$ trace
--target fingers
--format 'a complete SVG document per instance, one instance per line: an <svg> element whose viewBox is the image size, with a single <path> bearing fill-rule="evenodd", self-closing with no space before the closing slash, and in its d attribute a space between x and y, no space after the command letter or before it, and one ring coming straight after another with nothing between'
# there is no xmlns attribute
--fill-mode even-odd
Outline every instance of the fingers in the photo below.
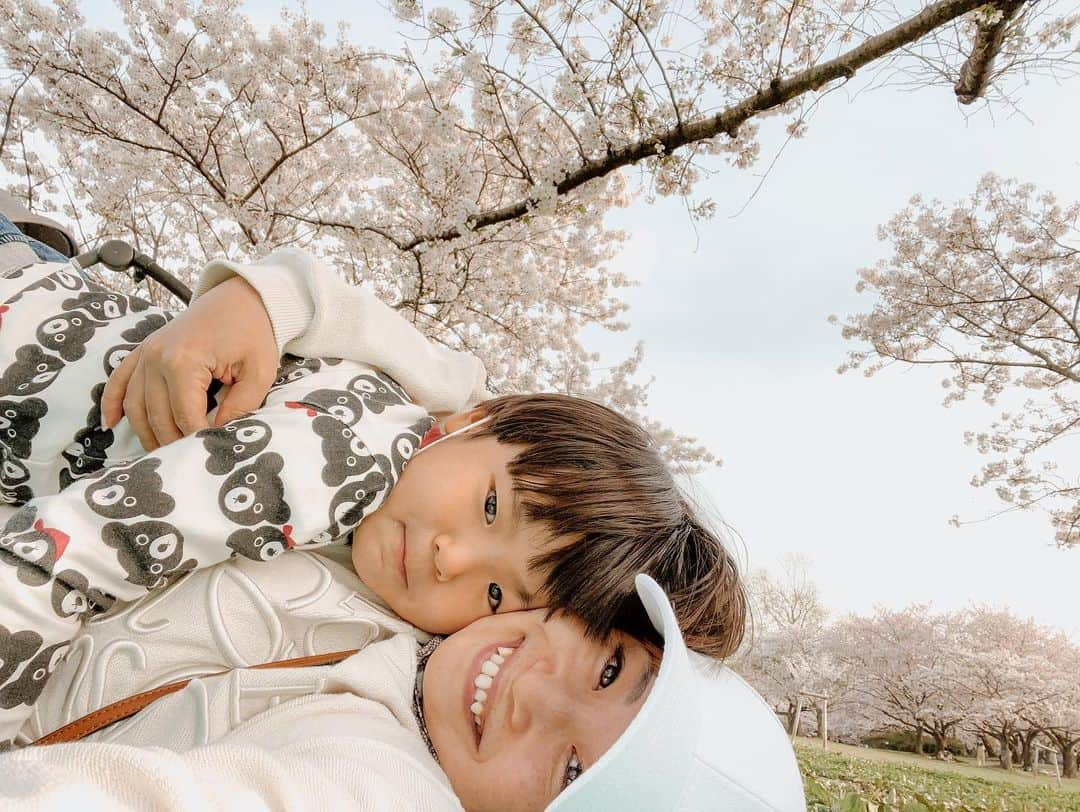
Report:
<svg viewBox="0 0 1080 812"><path fill-rule="evenodd" d="M145 406L145 377L142 364L138 364L131 374L123 401L123 411L131 427L143 446L148 451L154 451L158 446L156 437L149 424Z"/></svg>
<svg viewBox="0 0 1080 812"><path fill-rule="evenodd" d="M147 422L157 446L162 446L181 438L183 434L177 426L173 419L170 390L164 379L159 375L145 375L144 394ZM144 447L148 450L154 450L144 443Z"/></svg>
<svg viewBox="0 0 1080 812"><path fill-rule="evenodd" d="M207 406L207 392L213 379L212 374L206 367L195 365L185 372L174 369L167 370L164 379L168 390L170 423L183 435L189 435L207 427L209 423L206 416Z"/></svg>
<svg viewBox="0 0 1080 812"><path fill-rule="evenodd" d="M214 426L221 426L232 420L249 414L260 407L273 381L276 369L251 372L246 370L244 375L238 376L235 382L230 388L215 415Z"/></svg>
<svg viewBox="0 0 1080 812"><path fill-rule="evenodd" d="M110 374L101 398L100 406L101 410L101 424L103 428L108 429L118 424L124 414L123 404L129 385L130 380L139 363L142 346L138 346L131 351L114 371Z"/></svg>

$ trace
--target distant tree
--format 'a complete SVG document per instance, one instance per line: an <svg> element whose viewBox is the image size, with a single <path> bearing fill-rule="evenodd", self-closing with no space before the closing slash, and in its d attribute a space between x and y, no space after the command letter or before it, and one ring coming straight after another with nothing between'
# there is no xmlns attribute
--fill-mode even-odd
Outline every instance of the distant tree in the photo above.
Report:
<svg viewBox="0 0 1080 812"><path fill-rule="evenodd" d="M833 657L827 638L828 612L810 575L810 561L804 555L786 555L775 573L761 568L750 574L747 585L753 619L753 636L733 665L784 717L789 730L794 722L799 692L807 691L829 695L831 711L841 710L846 692L846 677ZM807 699L807 707L815 704Z"/></svg>
<svg viewBox="0 0 1080 812"><path fill-rule="evenodd" d="M476 0L431 8L412 0L391 3L410 37L396 54L363 49L340 34L333 40L302 11L259 33L233 0L124 0L122 32L88 27L74 1L0 0L0 106L5 110L0 161L33 209L61 207L91 241L100 232L125 237L173 268L194 268L211 256L250 257L282 244L311 246L353 281L363 280L434 340L480 354L498 391L550 389L597 397L640 419L648 389L634 381L641 350L603 374L579 337L590 324L620 331L626 278L607 267L626 235L605 225L604 216L639 193L689 195L715 155L740 169L755 165L761 119L782 116L791 137L801 136L820 97L871 65L882 81L951 85L960 103L1008 98L1032 74L1063 69L1074 56L1066 43L1078 20L1052 2L937 0L904 18L890 0L781 2ZM669 457L691 468L710 458L695 442L649 423ZM711 216L711 200L689 203L694 216ZM419 39L430 56L422 64L406 46ZM619 169L638 168L641 187Z"/></svg>
<svg viewBox="0 0 1080 812"><path fill-rule="evenodd" d="M1000 767L1010 769L1016 761L1023 763L1025 752L1040 727L1030 722L1041 706L1062 701L1064 686L1053 652L1067 649L1070 644L1063 634L1014 615L1007 610L981 607L965 612L954 658L955 674L953 685L954 695L970 705L964 724L975 735L988 735L997 741Z"/></svg>
<svg viewBox="0 0 1080 812"><path fill-rule="evenodd" d="M1022 715L1029 724L1043 734L1057 750L1065 777L1073 778L1077 776L1077 756L1080 749L1080 681L1077 677L1080 672L1080 648L1059 637L1046 652L1053 668L1048 677L1049 689L1043 698L1025 710Z"/></svg>
<svg viewBox="0 0 1080 812"><path fill-rule="evenodd" d="M836 623L832 631L836 655L851 676L853 693L886 723L911 730L915 735L915 751L922 754L925 735L932 736L939 751L945 749L947 739L966 717L970 706L970 695L954 690L957 632L957 621L954 615L933 614L928 604L914 604L902 610L889 610L879 606L871 616L847 616Z"/></svg>
<svg viewBox="0 0 1080 812"><path fill-rule="evenodd" d="M893 255L873 268L862 269L858 289L876 296L872 311L849 318L843 328L844 336L866 346L851 352L842 370L862 367L868 375L892 364L941 366L947 369L945 404L956 403L975 391L990 405L1012 393L1030 393L1026 400L1005 412L987 429L967 432L966 441L991 458L972 481L975 486L991 486L1007 505L1022 509L1038 508L1048 512L1059 546L1080 544L1080 356L1080 202L1061 206L1052 194L990 174L983 177L971 198L950 206L917 198L880 230L880 237L892 244Z"/></svg>

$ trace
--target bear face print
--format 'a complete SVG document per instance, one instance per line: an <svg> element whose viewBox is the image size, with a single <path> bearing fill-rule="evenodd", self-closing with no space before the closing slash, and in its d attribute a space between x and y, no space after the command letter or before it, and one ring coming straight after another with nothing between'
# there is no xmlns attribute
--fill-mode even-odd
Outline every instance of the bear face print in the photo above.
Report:
<svg viewBox="0 0 1080 812"><path fill-rule="evenodd" d="M30 529L9 535L6 531L0 538L0 561L17 568L17 576L20 582L30 586L40 586L50 579L56 562L63 554L70 539L68 535L57 528L46 526L42 519L37 519Z"/></svg>
<svg viewBox="0 0 1080 812"><path fill-rule="evenodd" d="M128 519L143 515L154 518L161 518L169 514L175 507L174 499L164 491L162 478L156 473L161 464L160 458L144 458L128 466L111 468L84 491L84 498L89 507L97 514L110 519Z"/></svg>
<svg viewBox="0 0 1080 812"><path fill-rule="evenodd" d="M4 485L0 482L0 504L13 505L22 505L34 498L33 490L27 485L21 485L10 487Z"/></svg>
<svg viewBox="0 0 1080 812"><path fill-rule="evenodd" d="M272 437L272 431L269 425L263 421L253 418L245 418L232 421L224 427L204 429L196 435L201 438L208 455L205 465L208 472L219 475L227 474L239 463L257 455L265 449Z"/></svg>
<svg viewBox="0 0 1080 812"><path fill-rule="evenodd" d="M74 442L62 452L62 456L68 464L58 473L58 482L61 490L77 481L93 474L105 467L106 459L90 454L83 454L84 443L89 443L92 448L96 445L100 451L104 439L101 435L110 433L84 429L77 434Z"/></svg>
<svg viewBox="0 0 1080 812"><path fill-rule="evenodd" d="M18 292L7 300L9 305L18 301L25 295L37 290L55 291L59 289L74 291L84 290L100 286L93 286L89 284L79 275L58 269Z"/></svg>
<svg viewBox="0 0 1080 812"><path fill-rule="evenodd" d="M19 460L13 457L4 447L0 445L0 483L5 487L14 488L28 481L30 477L29 469Z"/></svg>
<svg viewBox="0 0 1080 812"><path fill-rule="evenodd" d="M422 438L435 422L432 418L424 418L418 421L396 437L391 444L389 459L386 455L377 455L375 459L384 471L390 472L393 482L397 482L408 462L416 452Z"/></svg>
<svg viewBox="0 0 1080 812"><path fill-rule="evenodd" d="M37 700L49 677L64 658L70 643L62 642L41 649L26 665L18 678L14 681L0 689L0 708L8 709L21 705L33 705Z"/></svg>
<svg viewBox="0 0 1080 812"><path fill-rule="evenodd" d="M30 659L39 649L43 641L42 637L38 633L31 630L20 631L12 633L4 626L0 624L0 684L4 683L15 671L21 663Z"/></svg>
<svg viewBox="0 0 1080 812"><path fill-rule="evenodd" d="M13 456L23 459L30 457L33 437L39 432L41 418L49 411L46 402L34 396L21 401L0 400L0 443L10 450Z"/></svg>
<svg viewBox="0 0 1080 812"><path fill-rule="evenodd" d="M102 361L104 373L107 377L120 366L123 361L137 345L129 343L112 346L103 354Z"/></svg>
<svg viewBox="0 0 1080 812"><path fill-rule="evenodd" d="M331 486L341 485L347 478L365 474L375 463L375 459L352 429L331 417L319 415L312 422L312 428L322 439L322 454L325 461L321 476L324 484Z"/></svg>
<svg viewBox="0 0 1080 812"><path fill-rule="evenodd" d="M65 300L61 306L66 311L80 310L84 312L94 320L100 322L107 322L123 317L128 311L128 298L120 294L105 291L97 292L87 291L76 297Z"/></svg>
<svg viewBox="0 0 1080 812"><path fill-rule="evenodd" d="M236 524L251 526L262 523L281 525L287 522L291 514L291 510L284 500L284 486L279 474L285 465L282 456L273 452L267 452L256 458L254 462L235 470L223 484L219 492L219 506L223 514Z"/></svg>
<svg viewBox="0 0 1080 812"><path fill-rule="evenodd" d="M0 376L0 396L16 396L23 397L39 393L51 384L65 364L59 357L45 353L36 343L20 346L16 351L15 360Z"/></svg>
<svg viewBox="0 0 1080 812"><path fill-rule="evenodd" d="M65 361L72 362L78 360L85 354L85 346L102 323L95 321L82 311L61 312L42 322L35 333L38 341L45 349L58 353Z"/></svg>
<svg viewBox="0 0 1080 812"><path fill-rule="evenodd" d="M107 610L116 602L113 597L97 589L90 589L86 577L72 569L66 569L57 573L53 581L51 597L52 608L59 617L68 617L75 615L96 614Z"/></svg>
<svg viewBox="0 0 1080 812"><path fill-rule="evenodd" d="M111 522L102 527L101 538L104 543L117 551L118 562L127 574L125 580L133 584L154 588L162 585L170 575L196 568L197 562L193 557L183 561L184 539L179 530L169 523L158 521L143 521L128 525L117 522Z"/></svg>
<svg viewBox="0 0 1080 812"><path fill-rule="evenodd" d="M114 442L113 430L102 430L100 402L105 387L105 383L98 383L92 391L92 406L87 415L85 427L77 432L72 443L61 452L69 467L60 470L59 478L60 488L66 487L74 481L97 471L104 467L108 449Z"/></svg>
<svg viewBox="0 0 1080 812"><path fill-rule="evenodd" d="M0 534L7 535L23 532L30 529L36 520L37 516L37 507L33 505L27 505L11 515L5 524Z"/></svg>
<svg viewBox="0 0 1080 812"><path fill-rule="evenodd" d="M309 393L297 401L315 407L319 410L332 416L340 422L352 426L362 418L364 411L364 401L352 393L337 389L320 389Z"/></svg>
<svg viewBox="0 0 1080 812"><path fill-rule="evenodd" d="M362 374L352 379L348 384L348 388L362 399L366 407L376 414L380 414L389 406L402 405L412 402L402 388L392 379L384 374Z"/></svg>
<svg viewBox="0 0 1080 812"><path fill-rule="evenodd" d="M374 470L361 479L348 482L335 494L329 509L330 526L328 532L335 538L355 526L361 521L369 507L380 497L387 485L386 477L379 471Z"/></svg>
<svg viewBox="0 0 1080 812"><path fill-rule="evenodd" d="M291 537L291 525L286 525L281 529L270 526L263 526L253 529L240 529L231 534L226 541L227 546L241 556L258 561L269 561L287 550L294 548L294 543Z"/></svg>
<svg viewBox="0 0 1080 812"><path fill-rule="evenodd" d="M125 341L137 345L154 332L166 324L172 319L172 315L166 312L151 313L131 327L121 332L121 338Z"/></svg>
<svg viewBox="0 0 1080 812"><path fill-rule="evenodd" d="M319 371L323 363L317 358L305 358L290 354L286 354L281 357L281 362L272 389L298 380Z"/></svg>

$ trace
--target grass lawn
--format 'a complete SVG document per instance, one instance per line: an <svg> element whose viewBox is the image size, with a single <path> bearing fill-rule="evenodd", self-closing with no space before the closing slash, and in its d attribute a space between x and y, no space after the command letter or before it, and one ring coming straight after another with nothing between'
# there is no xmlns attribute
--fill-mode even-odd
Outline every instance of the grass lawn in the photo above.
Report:
<svg viewBox="0 0 1080 812"><path fill-rule="evenodd" d="M854 747L830 743L828 752L823 752L816 741L800 739L795 747L803 773L809 812L1033 812L1080 812L1080 779L1062 780L1060 788L1053 776L1034 776L1021 770L1005 771L995 767L979 767L972 762L947 763L911 754Z"/></svg>

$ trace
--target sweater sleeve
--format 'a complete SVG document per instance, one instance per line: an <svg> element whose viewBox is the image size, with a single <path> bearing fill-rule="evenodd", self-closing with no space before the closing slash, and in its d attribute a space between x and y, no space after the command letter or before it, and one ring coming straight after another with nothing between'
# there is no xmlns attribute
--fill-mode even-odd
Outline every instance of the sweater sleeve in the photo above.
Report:
<svg viewBox="0 0 1080 812"><path fill-rule="evenodd" d="M380 505L432 421L388 381L367 368L340 362L307 373L275 388L265 406L248 417L180 439L134 461L108 466L74 482L61 492L32 499L11 517L0 533L0 743L16 735L83 619L118 601L134 600L182 573L214 564L236 554L263 562L294 546L321 545L343 536Z"/></svg>
<svg viewBox="0 0 1080 812"><path fill-rule="evenodd" d="M452 794L399 749L368 738L321 735L320 730L301 724L288 747L243 742L214 744L177 753L163 748L143 748L113 744L81 743L27 748L0 756L0 784L3 788L5 810L73 809L141 810L151 808L184 811L282 809L319 812L326 809L447 811L462 809Z"/></svg>
<svg viewBox="0 0 1080 812"><path fill-rule="evenodd" d="M348 285L333 270L300 249L283 248L250 265L215 259L206 266L196 287L194 298L234 275L241 276L258 291L267 310L280 351L307 357L339 357L379 367L397 380L417 403L436 415L461 411L491 396L486 389L486 370L478 357L431 342L408 321L365 288Z"/></svg>

